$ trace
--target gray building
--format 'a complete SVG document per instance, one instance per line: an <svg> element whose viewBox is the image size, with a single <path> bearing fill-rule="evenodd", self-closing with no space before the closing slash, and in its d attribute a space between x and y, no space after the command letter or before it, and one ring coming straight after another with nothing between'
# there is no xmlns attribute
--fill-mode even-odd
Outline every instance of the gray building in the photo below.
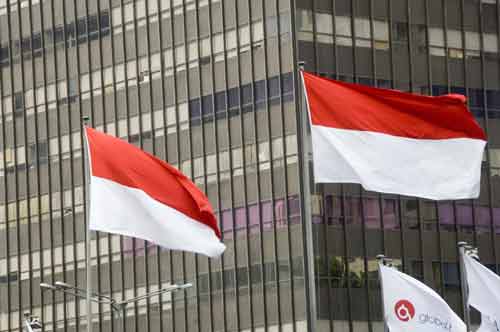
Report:
<svg viewBox="0 0 500 332"><path fill-rule="evenodd" d="M87 325L85 301L55 292L41 291L40 283L66 282L85 289L85 220L81 124L82 115L90 116L91 126L129 141L178 167L206 192L216 211L227 249L220 260L165 250L139 240L104 233L94 234L90 245L94 290L123 300L175 283L193 282L193 288L128 305L124 320L106 304L94 305L93 331L306 331L311 297L308 291L308 264L314 265L318 331L382 331L380 293L375 256L382 253L394 258L397 266L436 289L460 314L462 302L456 244L461 239L478 246L483 262L496 271L500 261L497 241L500 230L500 72L499 54L500 4L495 0L80 0L0 0L0 332L20 330L24 311L40 316L46 331L83 331ZM341 80L432 95L454 92L468 95L469 107L488 134L489 142L483 165L481 197L477 200L438 202L364 191L359 185L312 185L313 262L305 254L303 182L301 150L297 61L306 61L306 70Z"/></svg>

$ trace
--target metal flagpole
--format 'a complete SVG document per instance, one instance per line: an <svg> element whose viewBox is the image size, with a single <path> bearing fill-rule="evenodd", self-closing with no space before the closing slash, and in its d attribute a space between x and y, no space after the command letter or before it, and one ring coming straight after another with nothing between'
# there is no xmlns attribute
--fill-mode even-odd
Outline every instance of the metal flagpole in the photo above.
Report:
<svg viewBox="0 0 500 332"><path fill-rule="evenodd" d="M470 309L468 303L468 291L467 282L464 263L464 256L466 253L467 242L458 242L459 252L461 280L461 286L463 298L462 302L463 306L463 310L464 318L466 324L467 332L471 332L470 315Z"/></svg>
<svg viewBox="0 0 500 332"><path fill-rule="evenodd" d="M92 324L91 289L92 285L91 274L91 232L89 226L89 218L90 194L89 192L90 188L89 184L90 178L89 164L88 147L88 143L86 135L85 128L89 121L89 117L85 115L82 119L82 126L84 142L82 144L85 169L84 172L85 199L85 216L86 238L85 240L86 244L86 298L87 332L92 332Z"/></svg>
<svg viewBox="0 0 500 332"><path fill-rule="evenodd" d="M305 258L307 282L306 291L307 301L309 305L308 315L309 327L309 331L316 331L316 321L317 317L316 302L316 293L314 269L314 256L311 209L310 175L309 166L309 139L307 131L309 120L307 108L306 96L304 92L304 85L302 73L306 62L298 62L299 72L298 79L300 83L298 84L299 90L298 96L300 96L299 104L300 120L299 126L301 131L302 161L302 179L303 215L304 227L303 240L305 248Z"/></svg>
<svg viewBox="0 0 500 332"><path fill-rule="evenodd" d="M388 325L387 327L386 320L385 305L384 300L383 285L382 278L380 272L380 267L379 270L379 276L381 293L382 301L382 310L384 326L384 332L389 332ZM385 259L386 259L385 255L381 254L379 255L377 255L376 258L379 262L379 264L381 264L385 265Z"/></svg>

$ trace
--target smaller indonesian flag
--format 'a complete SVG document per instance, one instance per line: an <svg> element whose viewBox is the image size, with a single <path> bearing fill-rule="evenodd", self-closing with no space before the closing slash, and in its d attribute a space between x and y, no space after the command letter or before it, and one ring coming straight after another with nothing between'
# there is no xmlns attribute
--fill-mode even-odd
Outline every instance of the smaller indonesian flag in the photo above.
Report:
<svg viewBox="0 0 500 332"><path fill-rule="evenodd" d="M434 199L458 199L477 198L480 191L481 164L486 138L485 134L466 107L464 95L450 95L434 97L404 93L399 91L374 88L331 80L303 72L303 79L310 113L315 183L358 183L368 190Z"/></svg>
<svg viewBox="0 0 500 332"><path fill-rule="evenodd" d="M90 165L90 205L89 228L96 230L144 239L165 248L196 252L212 257L218 256L226 249L220 239L220 233L214 213L208 199L186 176L170 165L120 139L102 133L90 128L86 128Z"/></svg>

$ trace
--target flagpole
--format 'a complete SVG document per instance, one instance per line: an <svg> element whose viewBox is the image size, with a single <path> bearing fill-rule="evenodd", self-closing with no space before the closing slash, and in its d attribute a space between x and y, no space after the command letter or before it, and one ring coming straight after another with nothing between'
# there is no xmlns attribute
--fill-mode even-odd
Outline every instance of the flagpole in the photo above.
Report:
<svg viewBox="0 0 500 332"><path fill-rule="evenodd" d="M303 240L305 253L306 283L306 299L309 309L307 313L308 319L308 331L316 331L316 321L317 317L316 300L316 293L314 269L314 256L311 207L310 174L309 165L309 141L307 131L307 125L309 121L307 110L306 96L304 92L304 85L302 73L304 69L305 62L302 61L298 62L299 73L298 71L299 90L298 94L299 98L299 130L301 131L302 163L302 194L303 220L304 224L303 231Z"/></svg>
<svg viewBox="0 0 500 332"><path fill-rule="evenodd" d="M385 259L386 259L385 255L381 254L380 254L376 256L376 258L379 262L379 275L381 294L382 310L384 326L384 332L388 332L389 331L388 327L386 323L386 318L385 307L384 298L383 285L380 269L380 264L385 265Z"/></svg>
<svg viewBox="0 0 500 332"><path fill-rule="evenodd" d="M461 286L462 294L463 298L462 302L463 306L463 310L465 325L466 323L467 332L471 332L470 319L470 309L468 303L468 293L467 282L464 263L464 256L466 253L465 251L467 246L466 242L458 242L460 260Z"/></svg>
<svg viewBox="0 0 500 332"><path fill-rule="evenodd" d="M82 145L83 154L84 162L84 173L85 199L85 218L86 236L85 240L86 246L86 298L87 332L92 332L91 293L92 282L91 277L91 232L89 226L89 218L90 196L89 190L90 190L89 182L90 178L89 166L88 145L85 128L88 124L89 120L89 116L82 116L82 128L84 141Z"/></svg>

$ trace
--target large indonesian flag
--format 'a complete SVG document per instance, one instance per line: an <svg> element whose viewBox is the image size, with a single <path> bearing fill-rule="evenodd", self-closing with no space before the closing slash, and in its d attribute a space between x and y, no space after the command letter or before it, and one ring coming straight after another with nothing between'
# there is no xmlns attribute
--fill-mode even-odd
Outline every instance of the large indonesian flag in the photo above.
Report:
<svg viewBox="0 0 500 332"><path fill-rule="evenodd" d="M185 176L175 168L128 143L90 128L85 128L88 145L91 177L90 184L90 206L89 229L119 234L144 239L166 248L196 252L213 257L221 254L226 248L220 241L220 232L210 203L205 195Z"/></svg>
<svg viewBox="0 0 500 332"><path fill-rule="evenodd" d="M485 134L466 107L464 95L451 95L432 97L375 88L331 80L303 72L303 79L310 113L315 183L359 183L368 190L434 199L462 199L479 197L481 164L486 139Z"/></svg>

